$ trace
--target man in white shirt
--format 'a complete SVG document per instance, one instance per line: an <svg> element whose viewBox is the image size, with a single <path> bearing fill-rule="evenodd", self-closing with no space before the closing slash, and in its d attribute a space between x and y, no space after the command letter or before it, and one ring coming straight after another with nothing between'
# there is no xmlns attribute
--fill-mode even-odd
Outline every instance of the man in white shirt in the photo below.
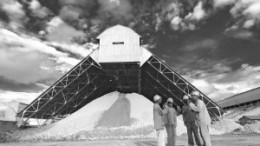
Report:
<svg viewBox="0 0 260 146"><path fill-rule="evenodd" d="M209 133L209 129L208 128L211 123L211 119L208 112L207 108L204 102L200 99L199 100L200 94L198 91L193 91L191 94L191 99L193 102L194 103L190 103L189 106L196 114L196 121L199 127L200 132L201 136L202 139L204 143L203 145L206 146L211 146L211 142Z"/></svg>
<svg viewBox="0 0 260 146"><path fill-rule="evenodd" d="M155 103L153 107L153 113L154 127L156 131L158 140L157 139L158 143L158 146L165 146L165 133L164 129L165 131L164 115L165 113L160 106L161 102L162 104L162 99L159 95L155 95L153 100L154 100Z"/></svg>

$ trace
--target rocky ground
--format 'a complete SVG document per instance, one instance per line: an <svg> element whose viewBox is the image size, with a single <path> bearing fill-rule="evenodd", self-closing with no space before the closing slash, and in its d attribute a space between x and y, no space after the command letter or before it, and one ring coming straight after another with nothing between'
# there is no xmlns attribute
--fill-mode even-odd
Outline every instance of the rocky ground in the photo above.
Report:
<svg viewBox="0 0 260 146"><path fill-rule="evenodd" d="M83 141L70 141L50 142L44 142L38 141L30 142L8 143L0 144L0 146L72 146L70 145L79 146L155 146L157 145L156 140L157 139L126 139L122 140L103 140ZM213 146L260 146L260 140L259 135L250 135L252 136L244 135L222 135L220 136L211 136ZM187 144L187 136L185 135L177 138L177 142L176 146L186 146Z"/></svg>

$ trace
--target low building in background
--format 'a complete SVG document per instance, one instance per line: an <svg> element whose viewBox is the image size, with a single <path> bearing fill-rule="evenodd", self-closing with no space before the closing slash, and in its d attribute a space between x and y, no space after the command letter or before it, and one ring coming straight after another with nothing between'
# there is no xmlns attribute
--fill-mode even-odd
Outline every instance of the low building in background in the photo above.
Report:
<svg viewBox="0 0 260 146"><path fill-rule="evenodd" d="M256 116L243 116L243 117L239 119L239 122L241 125L252 124L259 122L260 122L260 115Z"/></svg>
<svg viewBox="0 0 260 146"><path fill-rule="evenodd" d="M240 119L245 121L245 117L244 119L241 117L250 115L252 116L256 116L260 115L260 87L257 88L253 89L227 98L217 102L226 112L224 115L224 118L235 120L235 121L240 122Z"/></svg>
<svg viewBox="0 0 260 146"><path fill-rule="evenodd" d="M233 96L227 98L223 100L221 100L217 102L219 106L221 106L223 109L228 110L240 107L249 106L254 105L260 103L260 87L254 89L238 94L237 94Z"/></svg>
<svg viewBox="0 0 260 146"><path fill-rule="evenodd" d="M11 131L16 129L17 127L17 121L16 117L17 113L18 113L24 109L27 105L27 104L16 101L12 101L10 102L4 102L0 103L0 132Z"/></svg>

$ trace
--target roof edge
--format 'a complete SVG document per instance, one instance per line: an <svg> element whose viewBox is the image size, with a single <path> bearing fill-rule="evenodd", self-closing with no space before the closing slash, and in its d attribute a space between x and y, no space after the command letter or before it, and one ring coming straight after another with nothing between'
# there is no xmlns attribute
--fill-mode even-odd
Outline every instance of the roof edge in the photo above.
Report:
<svg viewBox="0 0 260 146"><path fill-rule="evenodd" d="M229 99L235 98L237 96L248 93L249 92L250 92L260 89L260 87L256 87L258 88L251 89L244 92L239 93L226 98L221 100L217 101L217 103L222 102Z"/></svg>
<svg viewBox="0 0 260 146"><path fill-rule="evenodd" d="M133 29L123 25L118 24L111 27L107 28L103 31L103 32L99 34L96 38L99 39L104 35L105 35L109 32L108 31L112 30L116 28L124 28L125 30L129 30L130 31L134 34L140 37L141 37L138 33L133 30Z"/></svg>

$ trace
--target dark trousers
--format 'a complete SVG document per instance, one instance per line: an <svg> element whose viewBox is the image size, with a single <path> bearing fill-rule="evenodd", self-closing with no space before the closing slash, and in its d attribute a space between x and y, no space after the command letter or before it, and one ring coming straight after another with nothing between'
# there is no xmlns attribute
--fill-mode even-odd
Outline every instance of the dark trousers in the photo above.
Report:
<svg viewBox="0 0 260 146"><path fill-rule="evenodd" d="M167 136L167 146L175 146L176 140L176 126L174 125L168 125L166 126Z"/></svg>
<svg viewBox="0 0 260 146"><path fill-rule="evenodd" d="M188 142L189 146L194 146L193 134L195 139L197 145L200 146L202 146L202 139L200 137L200 133L199 135L200 131L199 128L195 121L193 122L186 122L185 124L187 128Z"/></svg>

